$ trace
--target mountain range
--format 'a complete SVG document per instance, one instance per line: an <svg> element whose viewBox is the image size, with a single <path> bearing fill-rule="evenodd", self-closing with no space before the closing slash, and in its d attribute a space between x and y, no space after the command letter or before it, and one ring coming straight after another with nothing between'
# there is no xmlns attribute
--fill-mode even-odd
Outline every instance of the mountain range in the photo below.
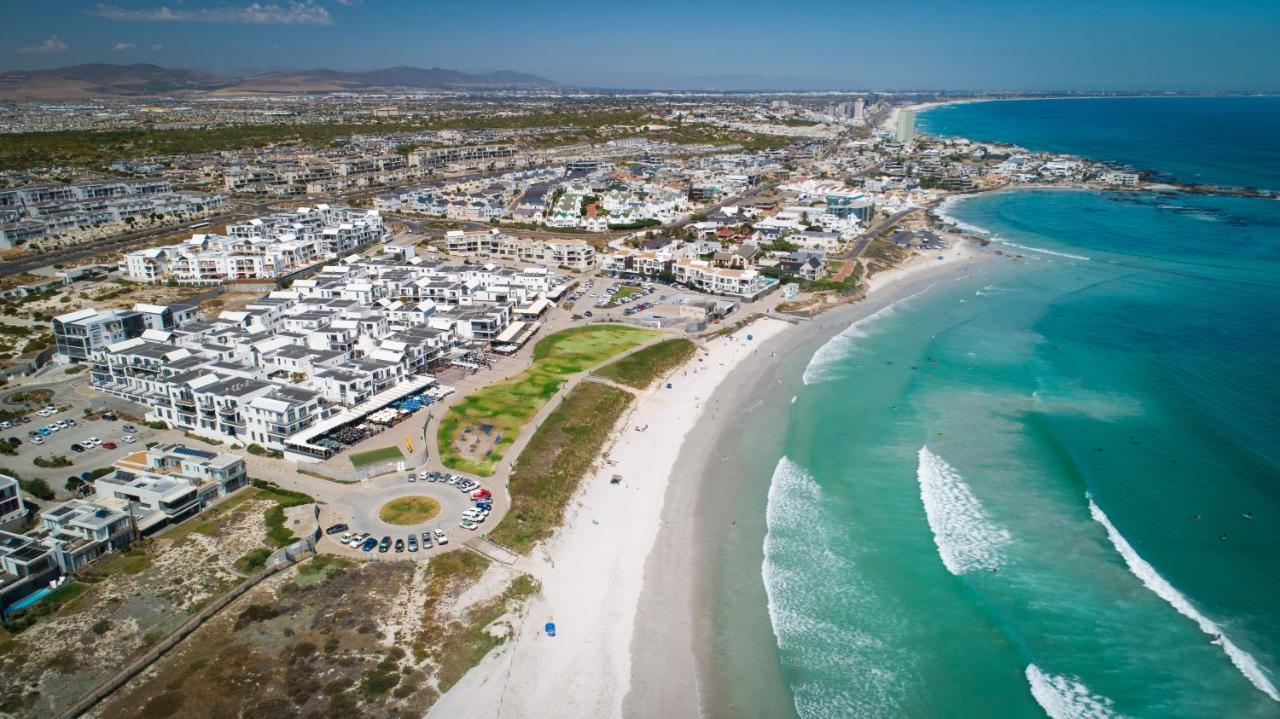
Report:
<svg viewBox="0 0 1280 719"><path fill-rule="evenodd" d="M558 83L533 75L506 70L479 74L439 68L396 67L358 72L321 69L272 72L244 77L221 76L189 70L166 68L150 64L115 65L111 64L83 64L56 69L0 72L0 100L22 101L87 99L97 97L140 97L202 93L219 95L293 93L316 93L348 91L458 89L528 89L557 87Z"/></svg>

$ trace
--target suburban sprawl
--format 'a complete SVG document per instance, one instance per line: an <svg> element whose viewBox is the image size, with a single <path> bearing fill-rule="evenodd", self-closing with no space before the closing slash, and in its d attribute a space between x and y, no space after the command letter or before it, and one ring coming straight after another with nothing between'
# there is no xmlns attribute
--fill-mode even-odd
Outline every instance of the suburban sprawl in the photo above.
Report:
<svg viewBox="0 0 1280 719"><path fill-rule="evenodd" d="M639 588L590 569L604 562L642 574L677 453L718 385L776 334L812 324L912 274L947 271L975 253L1017 255L1018 249L967 233L946 214L948 197L1013 187L1182 188L1142 169L917 131L915 110L960 97L881 93L608 93L557 89L269 93L235 85L140 99L121 96L0 103L0 336L0 616L0 716L361 716L484 715L502 666L544 667L572 685L573 715L608 715L614 698L592 677L628 647ZM588 652L571 660L530 639L555 633L556 608L600 630ZM586 539L602 522L617 530L607 539ZM620 599L591 602L595 588Z"/></svg>

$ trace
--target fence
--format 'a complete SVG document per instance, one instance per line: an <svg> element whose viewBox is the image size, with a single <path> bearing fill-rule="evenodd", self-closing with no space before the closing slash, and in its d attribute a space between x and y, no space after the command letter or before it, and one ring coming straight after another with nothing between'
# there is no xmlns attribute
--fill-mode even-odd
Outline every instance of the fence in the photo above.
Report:
<svg viewBox="0 0 1280 719"><path fill-rule="evenodd" d="M152 665L224 608L266 579L314 553L314 546L320 535L318 526L314 533L278 551L269 559L266 567L211 603L185 622L174 632L142 656L130 663L123 669L59 715L59 719L73 719L82 715ZM318 518L319 510L317 506L316 511Z"/></svg>

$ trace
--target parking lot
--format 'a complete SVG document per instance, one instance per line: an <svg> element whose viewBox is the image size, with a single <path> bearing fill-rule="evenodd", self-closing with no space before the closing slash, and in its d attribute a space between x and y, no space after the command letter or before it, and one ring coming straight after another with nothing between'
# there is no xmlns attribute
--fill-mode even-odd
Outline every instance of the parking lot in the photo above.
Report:
<svg viewBox="0 0 1280 719"><path fill-rule="evenodd" d="M126 455L143 450L147 442L161 440L160 433L140 423L127 421L118 417L113 422L108 414L91 419L84 414L85 400L74 393L59 389L51 403L65 409L42 416L38 408L21 414L28 421L8 420L12 426L5 428L0 421L0 440L12 445L17 454L0 458L0 466L9 468L23 477L41 477L61 496L69 496L65 487L67 478L107 466ZM71 466L41 467L33 463L36 458L51 459L64 457ZM12 413L18 408L6 407ZM73 445L83 450L77 452ZM38 443L32 433L39 437Z"/></svg>
<svg viewBox="0 0 1280 719"><path fill-rule="evenodd" d="M339 533L324 535L320 547L342 554L367 559L385 557L427 559L442 549L436 534L437 530L445 533L448 543L443 549L450 549L477 534L483 534L492 520L478 522L475 530L464 529L460 524L463 513L476 507L469 490L465 492L438 473L436 482L421 478L425 471L414 472L415 481L409 482L407 472L384 476L352 488L322 510L322 520L326 529L338 524L345 524L349 528ZM379 513L383 505L396 499L411 496L426 496L440 503L440 512L429 520L413 525L390 524L380 518ZM340 543L342 534L366 534L380 543L367 551L362 550L358 543L354 546ZM424 532L432 533L431 547L426 547L422 536ZM416 539L417 549L412 551L408 542L410 535ZM384 552L379 545L384 537L389 539L388 547ZM398 553L397 540L405 541ZM463 478L453 475L455 483Z"/></svg>

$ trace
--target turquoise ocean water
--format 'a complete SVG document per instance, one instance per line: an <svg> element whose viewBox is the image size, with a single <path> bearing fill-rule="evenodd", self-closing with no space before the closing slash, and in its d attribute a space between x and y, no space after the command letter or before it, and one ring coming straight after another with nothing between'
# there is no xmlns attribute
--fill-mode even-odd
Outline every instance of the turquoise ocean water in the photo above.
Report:
<svg viewBox="0 0 1280 719"><path fill-rule="evenodd" d="M965 277L937 285L843 331L814 354L786 414L783 447L771 470L762 573L783 674L802 717L1280 717L1280 321L1280 201L1176 194L1023 191L982 195L951 204L946 214L986 232L1019 260L992 263ZM1178 100L1108 119L1114 100L1065 102L1076 123L1105 122L1108 136L1182 121ZM1280 187L1280 167L1199 166L1182 158L1161 169L1219 183ZM1087 140L1102 130L1085 130L1066 151L1153 168L1161 157L1113 157ZM1004 109L1039 103L964 105L966 113L988 113L995 133L1017 126ZM1280 115L1280 104L1262 98L1248 113ZM1239 100L1223 99L1217 113L1238 120ZM1205 137L1202 143L1236 144L1242 137ZM1199 100L1187 107L1196 118L1211 110Z"/></svg>

